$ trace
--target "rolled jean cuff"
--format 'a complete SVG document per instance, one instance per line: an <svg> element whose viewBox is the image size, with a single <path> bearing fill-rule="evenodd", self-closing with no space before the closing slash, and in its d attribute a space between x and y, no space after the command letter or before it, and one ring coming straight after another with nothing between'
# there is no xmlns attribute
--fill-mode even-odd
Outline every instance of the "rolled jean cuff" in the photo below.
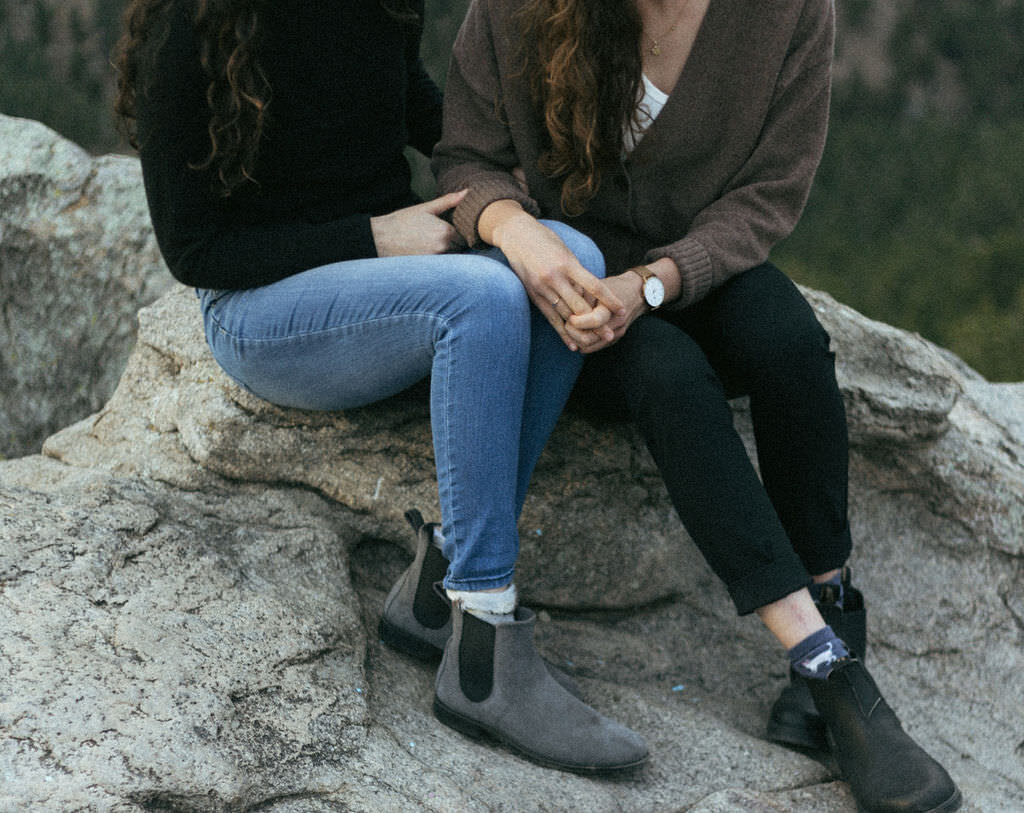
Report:
<svg viewBox="0 0 1024 813"><path fill-rule="evenodd" d="M504 574L499 576L452 580L446 577L443 582L443 587L447 590L470 591L477 591L501 588L506 586L514 581L514 569L510 569Z"/></svg>
<svg viewBox="0 0 1024 813"><path fill-rule="evenodd" d="M801 566L794 567L792 563L776 561L754 571L739 580L725 584L739 615L747 615L759 608L783 598L803 588L809 587L813 580Z"/></svg>

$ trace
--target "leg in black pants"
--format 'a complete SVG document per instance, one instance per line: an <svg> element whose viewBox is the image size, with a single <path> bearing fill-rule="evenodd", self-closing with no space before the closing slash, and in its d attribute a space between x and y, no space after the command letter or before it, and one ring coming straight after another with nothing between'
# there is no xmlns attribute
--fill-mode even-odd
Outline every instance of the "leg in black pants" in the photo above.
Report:
<svg viewBox="0 0 1024 813"><path fill-rule="evenodd" d="M765 264L739 275L695 305L682 311L666 311L637 320L617 344L587 359L579 387L583 397L623 409L638 426L658 466L680 518L716 574L722 578L740 613L747 613L806 586L815 575L842 567L851 551L847 514L847 443L845 413L836 382L828 336L793 283L774 266ZM734 427L726 398L749 393L763 486Z"/></svg>
<svg viewBox="0 0 1024 813"><path fill-rule="evenodd" d="M794 676L772 708L768 732L772 739L807 747L830 748L861 809L875 811L907 810L917 813L950 813L960 806L961 794L947 772L904 732L898 719L881 696L861 659L843 657L857 611L862 641L864 616L859 592L849 587L842 606L823 601L815 604L804 588L814 576L827 576L843 566L851 549L847 517L847 436L844 407L838 389L828 337L799 291L779 270L766 264L740 274L691 308L640 317L618 343L588 359L578 385L579 397L625 411L637 424L659 468L680 518L742 613L754 611L790 652L791 665L808 666L802 645L827 646L820 656L832 655L834 643L844 647L820 680L817 667ZM733 425L727 396L749 393L763 486Z"/></svg>

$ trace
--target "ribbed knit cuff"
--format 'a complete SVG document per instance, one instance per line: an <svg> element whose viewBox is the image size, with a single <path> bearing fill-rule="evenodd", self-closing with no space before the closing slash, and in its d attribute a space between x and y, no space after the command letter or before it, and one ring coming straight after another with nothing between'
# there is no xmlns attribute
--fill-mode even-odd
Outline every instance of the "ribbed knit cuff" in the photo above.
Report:
<svg viewBox="0 0 1024 813"><path fill-rule="evenodd" d="M480 215L487 206L498 200L513 200L519 202L527 212L536 217L540 217L540 209L534 200L524 193L514 181L510 179L498 178L481 179L472 184L466 197L456 208L453 215L453 224L457 230L466 240L471 247L477 247L481 242L477 228Z"/></svg>
<svg viewBox="0 0 1024 813"><path fill-rule="evenodd" d="M713 278L713 264L709 253L702 243L690 236L669 245L650 250L645 257L645 262L649 263L666 256L674 261L680 272L682 284L680 296L664 307L671 310L684 308L703 298L711 290Z"/></svg>

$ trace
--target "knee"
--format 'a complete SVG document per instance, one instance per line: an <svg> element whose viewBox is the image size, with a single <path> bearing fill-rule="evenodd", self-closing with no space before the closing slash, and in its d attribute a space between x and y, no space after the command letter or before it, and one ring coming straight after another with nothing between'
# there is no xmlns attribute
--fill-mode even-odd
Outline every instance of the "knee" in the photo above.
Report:
<svg viewBox="0 0 1024 813"><path fill-rule="evenodd" d="M721 316L725 325L725 344L741 356L754 359L759 367L783 371L806 368L824 361L831 362L830 337L820 323L813 309L790 279L772 265L765 264L736 277L723 293Z"/></svg>
<svg viewBox="0 0 1024 813"><path fill-rule="evenodd" d="M805 379L816 372L830 376L834 375L834 355L831 351L829 335L812 314L809 318L785 322L769 335L760 336L754 341L761 350L760 368L765 372L772 372L778 377Z"/></svg>
<svg viewBox="0 0 1024 813"><path fill-rule="evenodd" d="M589 237L562 222L550 220L541 220L543 224L554 231L576 257L580 264L596 277L603 279L606 275L605 264L603 254L594 241Z"/></svg>
<svg viewBox="0 0 1024 813"><path fill-rule="evenodd" d="M689 409L696 404L705 405L712 402L724 401L724 392L721 382L703 351L692 339L681 331L661 330L642 331L643 326L662 327L653 318L636 321L622 341L624 389L628 400L635 396L635 404L644 404L662 408L669 404L681 405Z"/></svg>
<svg viewBox="0 0 1024 813"><path fill-rule="evenodd" d="M521 282L512 270L503 263L484 257L476 257L469 274L464 274L458 297L463 308L468 312L482 315L506 323L511 327L527 331L529 322L529 299Z"/></svg>
<svg viewBox="0 0 1024 813"><path fill-rule="evenodd" d="M638 364L635 373L636 391L646 402L665 405L672 403L692 408L695 404L703 405L725 399L723 387L714 370L702 354L668 354L658 358L650 358Z"/></svg>

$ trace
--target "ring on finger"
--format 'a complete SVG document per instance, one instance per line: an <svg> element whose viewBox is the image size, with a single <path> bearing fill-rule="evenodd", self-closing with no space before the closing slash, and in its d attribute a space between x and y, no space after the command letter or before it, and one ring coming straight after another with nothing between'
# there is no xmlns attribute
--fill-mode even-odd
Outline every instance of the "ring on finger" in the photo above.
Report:
<svg viewBox="0 0 1024 813"><path fill-rule="evenodd" d="M561 298L557 296L555 300L551 302L552 307L557 307L560 302L561 302Z"/></svg>

